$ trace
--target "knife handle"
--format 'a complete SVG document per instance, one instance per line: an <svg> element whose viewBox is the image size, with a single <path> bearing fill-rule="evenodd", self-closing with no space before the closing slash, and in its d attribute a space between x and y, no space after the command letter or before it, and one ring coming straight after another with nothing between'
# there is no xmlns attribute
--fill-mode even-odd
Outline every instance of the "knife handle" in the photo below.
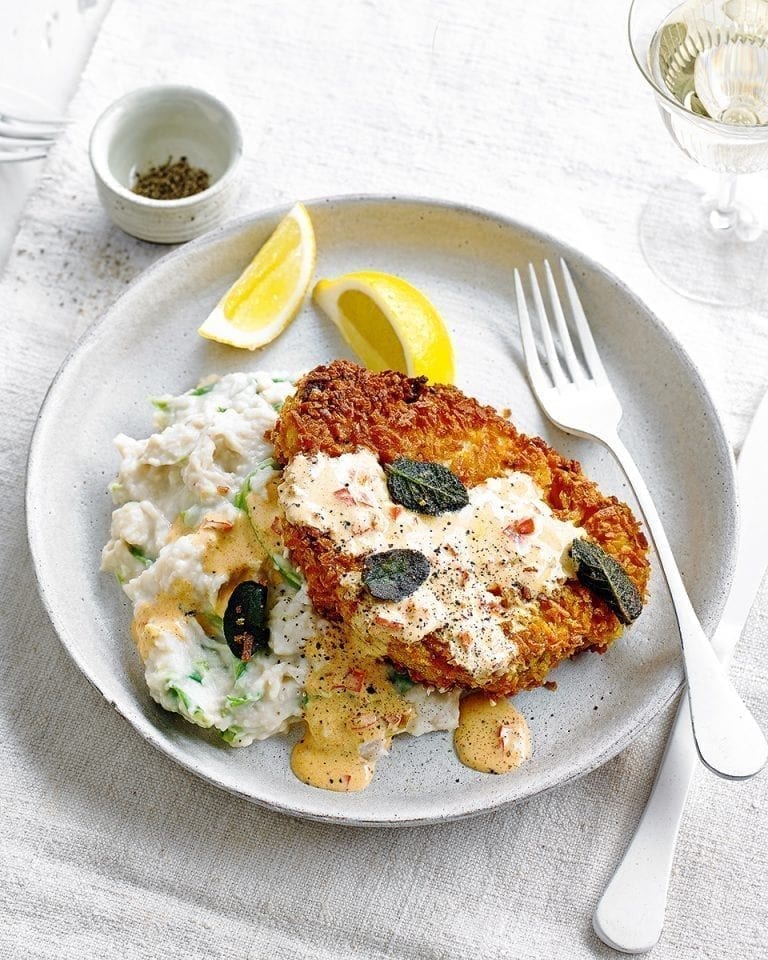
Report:
<svg viewBox="0 0 768 960"><path fill-rule="evenodd" d="M633 837L594 911L593 926L598 937L616 950L631 954L646 953L659 941L664 925L668 890L679 828L691 782L700 762L690 722L688 698L685 690L679 702L673 726L648 800ZM735 641L743 630L746 612L742 611L740 622L722 620L712 639L712 647L726 670L735 650Z"/></svg>
<svg viewBox="0 0 768 960"><path fill-rule="evenodd" d="M633 837L594 912L593 925L596 933L606 944L622 952L635 954L649 951L660 938L664 924L668 888L678 832L691 781L700 762L691 727L687 693L683 692L672 729L650 796Z"/></svg>
<svg viewBox="0 0 768 960"><path fill-rule="evenodd" d="M649 950L658 942L663 929L668 888L678 832L690 784L697 766L697 751L689 720L688 697L683 693L666 748L648 801L635 833L593 914L593 924L596 934L609 946L626 953L641 953ZM750 508L746 512L753 520L748 528L742 527L734 579L719 625L711 640L713 650L726 669L742 631L766 568L764 550L765 528L754 522L755 507L763 504L765 483L765 447L768 434L768 396L766 392L747 434L738 462L739 489L742 501Z"/></svg>

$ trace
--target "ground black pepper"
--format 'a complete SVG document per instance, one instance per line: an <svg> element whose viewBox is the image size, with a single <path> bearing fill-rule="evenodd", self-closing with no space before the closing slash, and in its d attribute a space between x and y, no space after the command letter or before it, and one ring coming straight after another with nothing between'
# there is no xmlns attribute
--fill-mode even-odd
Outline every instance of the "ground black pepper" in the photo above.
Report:
<svg viewBox="0 0 768 960"><path fill-rule="evenodd" d="M153 166L143 173L138 175L132 188L133 192L148 198L162 200L171 200L184 198L198 193L208 188L210 179L208 172L200 168L192 167L188 162L186 157L182 156L177 162L170 156L167 162L158 166Z"/></svg>

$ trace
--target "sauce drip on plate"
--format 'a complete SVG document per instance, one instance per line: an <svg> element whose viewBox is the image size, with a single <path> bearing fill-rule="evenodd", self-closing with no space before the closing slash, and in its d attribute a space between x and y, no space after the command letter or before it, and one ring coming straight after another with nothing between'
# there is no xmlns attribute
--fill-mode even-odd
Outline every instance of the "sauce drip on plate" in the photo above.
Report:
<svg viewBox="0 0 768 960"><path fill-rule="evenodd" d="M336 791L348 792L362 790L370 783L379 757L388 750L393 736L403 731L414 715L414 708L399 691L393 680L393 668L364 649L362 645L329 625L328 631L307 644L306 653L312 668L305 686L306 701L305 710L306 733L293 749L290 763L296 776L308 785Z"/></svg>
<svg viewBox="0 0 768 960"><path fill-rule="evenodd" d="M470 768L483 772L500 774L510 772L530 757L532 750L530 731L524 717L519 712L506 698L492 698L480 693L472 693L462 699L460 706L460 720L454 735L454 745L460 761Z"/></svg>

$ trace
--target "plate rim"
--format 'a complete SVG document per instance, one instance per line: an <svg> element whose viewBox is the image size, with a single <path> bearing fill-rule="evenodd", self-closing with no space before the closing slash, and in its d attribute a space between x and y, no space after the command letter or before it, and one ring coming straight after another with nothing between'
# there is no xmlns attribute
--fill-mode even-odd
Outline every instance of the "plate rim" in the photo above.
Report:
<svg viewBox="0 0 768 960"><path fill-rule="evenodd" d="M174 247L138 273L95 322L87 328L68 351L45 392L36 419L27 454L24 501L27 539L39 596L54 631L74 665L122 719L150 745L203 781L255 805L297 818L343 826L368 827L395 827L447 823L501 810L543 795L593 772L628 747L683 689L684 680L646 710L625 734L565 776L519 797L475 801L462 801L446 811L408 817L391 817L321 813L297 804L285 805L247 793L230 783L222 783L184 755L174 742L162 739L150 719L123 708L103 690L88 668L87 658L79 656L68 640L66 624L56 613L41 575L41 539L36 532L32 488L37 467L44 422L51 409L58 385L65 371L135 288L155 272L194 251L256 223L284 216L293 204L287 201L237 217L190 241ZM385 193L356 193L319 196L301 201L310 209L325 205L387 205L393 203L418 207L426 206L502 224L506 228L526 234L564 251L565 257L571 254L618 289L627 299L638 304L653 327L668 343L687 372L716 432L713 438L723 454L721 462L728 470L723 477L730 499L725 509L731 508L737 533L725 546L726 558L721 592L715 602L714 623L719 620L732 583L737 549L740 511L735 459L718 410L698 368L673 331L619 277L588 254L557 236L525 222L480 206L420 195Z"/></svg>

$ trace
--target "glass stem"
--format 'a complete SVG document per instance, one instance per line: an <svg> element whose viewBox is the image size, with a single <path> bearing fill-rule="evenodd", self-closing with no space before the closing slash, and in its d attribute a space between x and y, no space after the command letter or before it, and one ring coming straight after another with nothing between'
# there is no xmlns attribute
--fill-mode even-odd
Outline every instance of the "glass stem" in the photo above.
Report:
<svg viewBox="0 0 768 960"><path fill-rule="evenodd" d="M737 223L739 219L739 213L735 203L736 185L737 180L736 175L724 173L720 175L716 197L709 214L710 225L715 231L731 230Z"/></svg>

